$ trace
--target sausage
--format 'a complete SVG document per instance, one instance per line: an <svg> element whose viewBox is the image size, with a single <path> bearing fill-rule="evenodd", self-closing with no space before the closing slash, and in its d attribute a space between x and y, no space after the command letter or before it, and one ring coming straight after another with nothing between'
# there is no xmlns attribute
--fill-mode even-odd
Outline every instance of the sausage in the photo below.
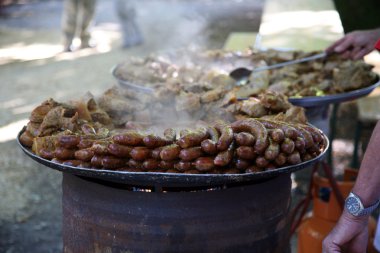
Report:
<svg viewBox="0 0 380 253"><path fill-rule="evenodd" d="M262 168L266 168L268 166L269 162L267 159L264 158L266 157L260 156L256 158L255 163L257 167Z"/></svg>
<svg viewBox="0 0 380 253"><path fill-rule="evenodd" d="M254 135L256 139L256 141L254 147L255 151L259 154L263 152L264 152L268 145L268 134L267 130L262 123L261 123L257 120L251 118L249 119L245 119L236 121L231 125L232 129L236 132L248 132Z"/></svg>
<svg viewBox="0 0 380 253"><path fill-rule="evenodd" d="M223 151L227 150L233 141L234 137L234 133L232 127L224 123L218 123L214 126L221 134L219 139L217 142L217 148L219 151Z"/></svg>
<svg viewBox="0 0 380 253"><path fill-rule="evenodd" d="M29 131L25 131L21 134L20 139L21 144L22 144L27 147L32 147L34 138Z"/></svg>
<svg viewBox="0 0 380 253"><path fill-rule="evenodd" d="M293 141L291 139L287 138L286 137L284 141L281 145L281 151L287 154L291 154L294 150L295 149L295 145Z"/></svg>
<svg viewBox="0 0 380 253"><path fill-rule="evenodd" d="M203 154L201 147L191 147L193 148L189 148L180 150L179 157L181 160L186 161L190 161L194 160L199 157L201 157ZM206 141L205 139L204 141Z"/></svg>
<svg viewBox="0 0 380 253"><path fill-rule="evenodd" d="M251 160L255 159L257 155L253 147L245 146L241 146L236 149L236 153L239 158L247 160Z"/></svg>
<svg viewBox="0 0 380 253"><path fill-rule="evenodd" d="M215 168L212 170L206 173L211 174L224 174L223 168L222 170L219 166L219 168Z"/></svg>
<svg viewBox="0 0 380 253"><path fill-rule="evenodd" d="M210 171L215 168L214 161L215 160L211 157L198 157L194 163L193 163L197 170L202 172L206 172Z"/></svg>
<svg viewBox="0 0 380 253"><path fill-rule="evenodd" d="M163 134L167 141L174 142L176 139L176 130L173 128L169 128L165 130Z"/></svg>
<svg viewBox="0 0 380 253"><path fill-rule="evenodd" d="M243 171L245 171L251 164L252 163L246 160L242 159L240 159L239 158L235 160L235 167L240 170Z"/></svg>
<svg viewBox="0 0 380 253"><path fill-rule="evenodd" d="M283 142L285 138L285 134L283 130L281 129L271 129L269 130L270 136L273 140L274 141L278 143L279 143Z"/></svg>
<svg viewBox="0 0 380 253"><path fill-rule="evenodd" d="M81 161L81 163L76 167L83 168L91 168L92 167L90 162Z"/></svg>
<svg viewBox="0 0 380 253"><path fill-rule="evenodd" d="M54 158L50 161L61 164L65 161L60 160L56 158Z"/></svg>
<svg viewBox="0 0 380 253"><path fill-rule="evenodd" d="M43 158L46 159L51 160L55 157L55 153L54 150L42 149L40 149L38 155Z"/></svg>
<svg viewBox="0 0 380 253"><path fill-rule="evenodd" d="M308 161L314 158L315 156L314 155L309 153L306 153L302 155L302 161Z"/></svg>
<svg viewBox="0 0 380 253"><path fill-rule="evenodd" d="M141 172L141 169L136 168L124 167L120 167L122 168L118 168L114 170L121 171L136 172Z"/></svg>
<svg viewBox="0 0 380 253"><path fill-rule="evenodd" d="M174 169L174 164L175 166L176 161L168 161L162 160L164 161L160 161L159 166L159 168L168 170L169 169Z"/></svg>
<svg viewBox="0 0 380 253"><path fill-rule="evenodd" d="M102 156L96 155L95 155L91 158L91 162L90 160L92 166L96 168L101 168L102 166Z"/></svg>
<svg viewBox="0 0 380 253"><path fill-rule="evenodd" d="M302 127L310 133L311 133L312 136L315 143L319 143L318 144L324 141L323 133L318 129L314 127L307 125L303 124L299 124L297 125Z"/></svg>
<svg viewBox="0 0 380 253"><path fill-rule="evenodd" d="M299 131L300 136L304 139L305 144L305 148L307 149L315 145L312 135L309 132L299 125L295 128Z"/></svg>
<svg viewBox="0 0 380 253"><path fill-rule="evenodd" d="M237 169L233 168L229 168L225 170L224 169L223 174L240 174L240 171Z"/></svg>
<svg viewBox="0 0 380 253"><path fill-rule="evenodd" d="M269 145L265 151L264 155L265 159L269 160L269 161L273 160L279 155L280 151L280 145L276 142L270 137L269 140Z"/></svg>
<svg viewBox="0 0 380 253"><path fill-rule="evenodd" d="M111 154L117 157L122 158L130 158L130 153L132 149L131 147L118 144L114 143L112 143L108 145L108 150L109 154Z"/></svg>
<svg viewBox="0 0 380 253"><path fill-rule="evenodd" d="M108 147L109 143L110 142L106 142L102 141L101 142L97 141L98 142L94 142L91 148L97 156L98 155L109 155Z"/></svg>
<svg viewBox="0 0 380 253"><path fill-rule="evenodd" d="M270 129L280 129L284 132L285 136L286 137L291 139L294 140L299 136L298 131L292 126L285 122L267 120L261 119L256 119L259 121L267 128Z"/></svg>
<svg viewBox="0 0 380 253"><path fill-rule="evenodd" d="M151 134L152 135L148 135L143 138L143 142L145 146L151 148L155 148L163 146L170 144L170 141L167 140L159 136Z"/></svg>
<svg viewBox="0 0 380 253"><path fill-rule="evenodd" d="M191 132L181 137L178 141L178 145L182 148L188 148L200 145L202 141L208 137L208 133L206 128L202 127L200 128L193 132Z"/></svg>
<svg viewBox="0 0 380 253"><path fill-rule="evenodd" d="M159 165L160 161L150 158L146 160L145 160L142 165L143 168L147 170L155 170L159 169Z"/></svg>
<svg viewBox="0 0 380 253"><path fill-rule="evenodd" d="M320 154L321 152L321 150L317 144L314 145L308 149L309 154L310 153L314 153L316 156Z"/></svg>
<svg viewBox="0 0 380 253"><path fill-rule="evenodd" d="M271 164L268 164L265 170L273 170L278 168L272 163L269 163Z"/></svg>
<svg viewBox="0 0 380 253"><path fill-rule="evenodd" d="M66 160L61 163L64 165L66 165L76 167L83 167L83 161L79 160Z"/></svg>
<svg viewBox="0 0 380 253"><path fill-rule="evenodd" d="M281 166L285 165L287 161L287 157L284 153L280 153L276 158L274 161L274 162L277 166Z"/></svg>
<svg viewBox="0 0 380 253"><path fill-rule="evenodd" d="M54 152L54 156L59 159L62 160L68 160L75 159L75 151L77 151L73 149L69 149L61 147L57 147Z"/></svg>
<svg viewBox="0 0 380 253"><path fill-rule="evenodd" d="M190 169L192 170L188 170L187 169L186 174L200 174L200 172L199 171L195 169Z"/></svg>
<svg viewBox="0 0 380 253"><path fill-rule="evenodd" d="M169 161L173 160L178 159L181 149L177 144L173 144L163 147L160 153L160 157L162 160Z"/></svg>
<svg viewBox="0 0 380 253"><path fill-rule="evenodd" d="M178 141L178 145L182 148L188 148L200 145L202 141L208 137L207 129L203 127L201 127L196 130L197 131L191 132L181 137Z"/></svg>
<svg viewBox="0 0 380 253"><path fill-rule="evenodd" d="M249 167L245 170L245 173L254 173L263 171L264 170L254 165L253 165Z"/></svg>
<svg viewBox="0 0 380 253"><path fill-rule="evenodd" d="M163 147L159 147L154 149L151 151L151 157L154 159L159 160L161 159L160 154L161 151Z"/></svg>
<svg viewBox="0 0 380 253"><path fill-rule="evenodd" d="M218 150L217 149L217 143L210 139L206 139L201 142L201 147L202 151L208 154L212 155L216 154Z"/></svg>
<svg viewBox="0 0 380 253"><path fill-rule="evenodd" d="M219 134L216 128L208 126L207 128L207 132L209 135L209 139L206 139L201 142L201 148L205 153L213 155L217 153L217 143L219 140Z"/></svg>
<svg viewBox="0 0 380 253"><path fill-rule="evenodd" d="M234 145L233 141L230 145L230 147L226 150L219 153L218 154L214 159L214 164L217 166L225 166L229 164L232 161L234 152Z"/></svg>
<svg viewBox="0 0 380 253"><path fill-rule="evenodd" d="M74 148L76 148L80 141L80 136L74 135L59 135L61 136L57 136L57 145L61 147L69 149Z"/></svg>
<svg viewBox="0 0 380 253"><path fill-rule="evenodd" d="M95 154L93 150L89 148L86 149L76 150L74 155L77 160L86 161L86 162L91 161L92 158Z"/></svg>
<svg viewBox="0 0 380 253"><path fill-rule="evenodd" d="M209 138L214 142L217 143L219 140L220 136L218 130L216 128L209 126L207 128L207 133L209 134Z"/></svg>
<svg viewBox="0 0 380 253"><path fill-rule="evenodd" d="M190 170L194 170L195 168L195 166L190 162L182 161L180 161L174 165L174 168L181 172L187 171Z"/></svg>
<svg viewBox="0 0 380 253"><path fill-rule="evenodd" d="M295 151L287 157L287 162L292 165L294 165L302 162L300 155L298 151Z"/></svg>
<svg viewBox="0 0 380 253"><path fill-rule="evenodd" d="M81 138L81 139L78 145L76 146L80 149L84 149L89 148L94 144L95 140L91 139Z"/></svg>
<svg viewBox="0 0 380 253"><path fill-rule="evenodd" d="M143 144L143 141L144 135L134 131L130 131L122 134L115 135L112 137L113 141L119 144L125 145L128 146L138 146Z"/></svg>
<svg viewBox="0 0 380 253"><path fill-rule="evenodd" d="M240 146L252 146L254 145L256 140L255 141L255 136L249 133L245 132L242 132L235 134L234 137L237 145Z"/></svg>
<svg viewBox="0 0 380 253"><path fill-rule="evenodd" d="M175 169L169 169L165 172L168 173L179 173L179 171Z"/></svg>
<svg viewBox="0 0 380 253"><path fill-rule="evenodd" d="M127 162L127 166L132 169L135 170L141 170L143 167L143 163L139 161L133 160L135 159L131 159Z"/></svg>
<svg viewBox="0 0 380 253"><path fill-rule="evenodd" d="M297 137L297 138L294 143L295 143L295 148L301 153L305 153L306 151L306 147L305 140L303 138L299 137Z"/></svg>
<svg viewBox="0 0 380 253"><path fill-rule="evenodd" d="M151 151L146 147L135 147L131 150L130 154L131 158L137 161L142 161L150 157L150 155Z"/></svg>

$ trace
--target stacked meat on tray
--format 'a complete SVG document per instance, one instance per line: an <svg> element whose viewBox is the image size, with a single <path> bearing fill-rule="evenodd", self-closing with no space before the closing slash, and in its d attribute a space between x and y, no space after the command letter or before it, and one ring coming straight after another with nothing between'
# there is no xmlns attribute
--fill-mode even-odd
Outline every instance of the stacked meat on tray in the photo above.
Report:
<svg viewBox="0 0 380 253"><path fill-rule="evenodd" d="M112 125L110 118L94 101L88 102L84 109L82 104L68 105L48 100L34 110L31 115L31 120L20 138L22 144L31 148L34 153L43 158L56 162L77 167L125 171L188 173L213 173L217 174L228 173L250 173L274 169L307 161L319 155L325 148L326 143L323 134L317 129L307 124L281 121L266 117L258 118L246 117L231 123L222 121L212 123L196 122L192 128L169 128L160 133L138 126L133 129L120 128Z"/></svg>

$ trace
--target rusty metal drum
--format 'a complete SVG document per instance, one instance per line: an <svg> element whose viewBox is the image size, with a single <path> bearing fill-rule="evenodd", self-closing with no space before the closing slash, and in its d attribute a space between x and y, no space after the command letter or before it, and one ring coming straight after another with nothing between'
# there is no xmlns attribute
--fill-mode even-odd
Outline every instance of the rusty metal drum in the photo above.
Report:
<svg viewBox="0 0 380 253"><path fill-rule="evenodd" d="M289 244L288 237L289 233L288 214L291 197L291 181L290 174L284 174L259 182L243 185L234 185L196 189L149 190L135 187L86 179L67 173L63 173L63 241L65 253L136 252L253 252L267 253L287 252Z"/></svg>

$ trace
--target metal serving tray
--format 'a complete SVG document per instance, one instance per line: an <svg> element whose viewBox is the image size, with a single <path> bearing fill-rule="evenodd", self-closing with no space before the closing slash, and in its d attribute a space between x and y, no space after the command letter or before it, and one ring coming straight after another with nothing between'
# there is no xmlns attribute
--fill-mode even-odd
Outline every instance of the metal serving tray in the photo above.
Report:
<svg viewBox="0 0 380 253"><path fill-rule="evenodd" d="M374 89L380 85L380 81L379 77L378 77L376 82L373 84L369 86L359 89L348 92L331 95L321 96L314 96L299 98L291 98L293 97L288 98L288 101L294 105L304 107L313 107L322 106L334 103L340 103L356 99L367 95L373 91Z"/></svg>
<svg viewBox="0 0 380 253"><path fill-rule="evenodd" d="M261 172L240 174L187 174L155 172L137 172L117 171L98 169L81 168L57 163L40 157L33 153L30 149L23 146L20 141L20 135L26 130L24 129L19 132L17 137L17 141L24 153L39 163L56 170L88 178L99 179L103 181L129 185L133 186L170 187L186 188L195 187L207 187L228 185L241 184L247 184L255 182L261 182L287 173L291 173L305 168L310 167L318 161L322 159L329 147L329 139L324 135L326 146L324 151L318 156L308 161L299 164Z"/></svg>
<svg viewBox="0 0 380 253"><path fill-rule="evenodd" d="M151 94L153 93L155 89L153 87L149 87L135 83L125 80L124 80L117 76L116 71L117 73L118 68L120 68L121 64L118 64L112 68L111 72L114 78L116 79L120 86L131 89L135 91L140 92L147 94Z"/></svg>

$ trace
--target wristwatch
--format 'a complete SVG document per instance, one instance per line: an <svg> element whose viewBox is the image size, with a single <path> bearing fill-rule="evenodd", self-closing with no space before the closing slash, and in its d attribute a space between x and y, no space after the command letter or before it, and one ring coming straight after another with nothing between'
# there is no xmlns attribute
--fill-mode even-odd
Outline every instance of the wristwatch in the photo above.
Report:
<svg viewBox="0 0 380 253"><path fill-rule="evenodd" d="M366 208L363 205L359 197L355 194L351 192L350 192L349 196L346 198L345 205L346 210L352 215L355 216L362 216L367 215L374 211L376 209L380 202L380 200L379 200L374 204Z"/></svg>

